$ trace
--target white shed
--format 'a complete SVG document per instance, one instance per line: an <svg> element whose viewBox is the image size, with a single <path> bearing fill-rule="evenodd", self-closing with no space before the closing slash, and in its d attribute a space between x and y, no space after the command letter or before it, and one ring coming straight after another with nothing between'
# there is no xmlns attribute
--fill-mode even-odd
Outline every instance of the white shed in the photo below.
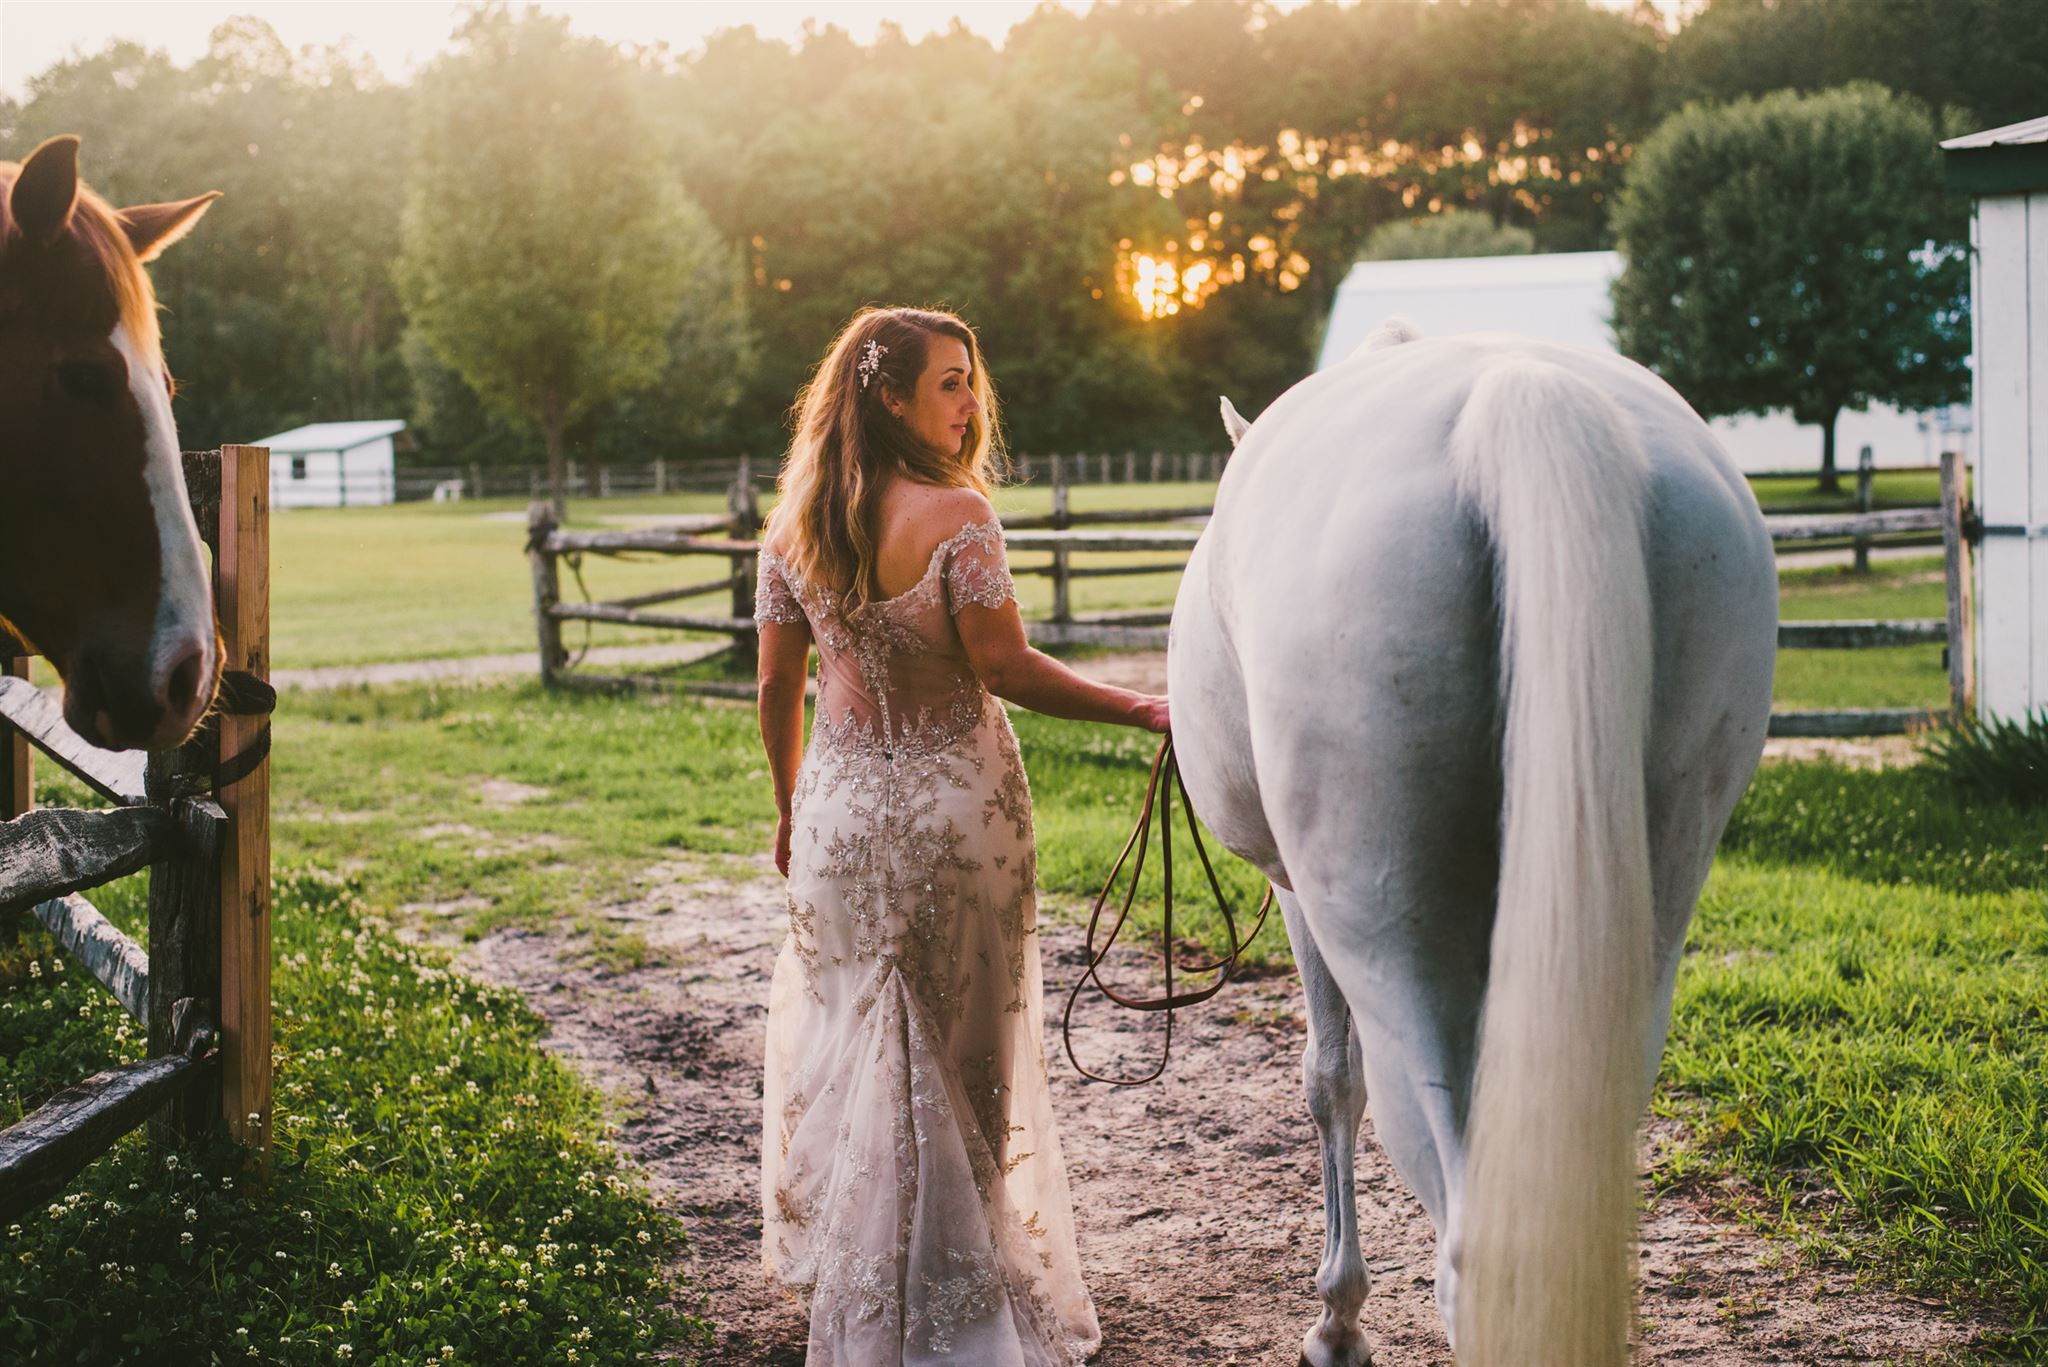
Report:
<svg viewBox="0 0 2048 1367"><path fill-rule="evenodd" d="M267 446L271 453L271 496L273 508L361 506L393 503L395 496L394 437L407 427L403 419L314 423L272 436L254 444Z"/></svg>
<svg viewBox="0 0 2048 1367"><path fill-rule="evenodd" d="M1343 359L1388 316L1404 316L1426 336L1494 330L1615 351L1609 288L1624 266L1619 252L1602 251L1447 259L1359 262L1338 289L1318 363L1319 370ZM1933 465L1943 449L1956 449L1969 420L1966 408L1914 414L1875 404L1863 412L1844 411L1837 421L1837 453L1841 468L1853 471L1861 446L1870 445L1878 467ZM1740 466L1747 471L1818 469L1822 455L1819 429L1800 425L1787 414L1716 419L1711 425Z"/></svg>
<svg viewBox="0 0 2048 1367"><path fill-rule="evenodd" d="M2048 705L2048 116L1944 142L1948 188L1973 196L1972 245L1973 344L1977 359L1974 501L1982 524L1977 556L1975 635L1976 695L1979 713L2011 719Z"/></svg>

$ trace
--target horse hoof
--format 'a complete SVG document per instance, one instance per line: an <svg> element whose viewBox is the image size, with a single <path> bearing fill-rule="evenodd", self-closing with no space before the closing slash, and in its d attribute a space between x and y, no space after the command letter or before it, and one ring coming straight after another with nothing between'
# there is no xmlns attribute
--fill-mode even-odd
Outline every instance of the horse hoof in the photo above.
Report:
<svg viewBox="0 0 2048 1367"><path fill-rule="evenodd" d="M1305 1337L1298 1367L1372 1367L1373 1360L1363 1334L1355 1331L1332 1339L1320 1325L1311 1329Z"/></svg>

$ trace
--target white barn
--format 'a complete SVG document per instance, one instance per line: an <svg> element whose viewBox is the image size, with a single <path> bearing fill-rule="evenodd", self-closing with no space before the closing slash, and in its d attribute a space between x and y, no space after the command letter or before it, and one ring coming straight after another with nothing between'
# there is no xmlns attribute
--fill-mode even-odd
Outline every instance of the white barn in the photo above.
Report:
<svg viewBox="0 0 2048 1367"><path fill-rule="evenodd" d="M393 503L395 496L395 437L407 427L403 419L314 423L268 437L254 444L267 446L271 453L271 498L273 508L362 506Z"/></svg>
<svg viewBox="0 0 2048 1367"><path fill-rule="evenodd" d="M1975 591L1975 697L1979 714L2014 720L2048 704L2048 116L1944 142L1946 180L1950 191L1972 195L1972 322L1976 357L1975 503L1981 524Z"/></svg>
<svg viewBox="0 0 2048 1367"><path fill-rule="evenodd" d="M1318 363L1319 370L1342 360L1387 316L1405 316L1425 337L1475 331L1501 331L1615 351L1609 287L1624 265L1615 251L1356 263L1338 289ZM1970 420L1964 408L1917 414L1875 404L1865 412L1842 412L1837 423L1837 467L1853 472L1861 446L1870 444L1877 466L1933 465L1944 449L1956 449ZM1716 419L1711 425L1744 471L1819 469L1822 441L1818 427L1800 425L1787 414Z"/></svg>

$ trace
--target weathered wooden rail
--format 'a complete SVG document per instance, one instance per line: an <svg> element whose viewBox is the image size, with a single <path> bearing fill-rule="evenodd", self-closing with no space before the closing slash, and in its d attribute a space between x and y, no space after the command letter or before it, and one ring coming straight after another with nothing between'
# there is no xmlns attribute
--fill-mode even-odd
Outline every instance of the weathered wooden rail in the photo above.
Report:
<svg viewBox="0 0 2048 1367"><path fill-rule="evenodd" d="M157 1139L173 1143L222 1126L267 1153L271 1120L268 732L268 569L269 453L264 447L234 446L185 456L186 479L202 537L213 552L216 610L230 673L217 711L182 748L147 756L98 750L65 725L57 702L30 683L26 646L0 635L0 893L0 915L33 913L71 959L86 968L147 1031L147 1055L63 1089L0 1135L0 1220L11 1220L45 1202L118 1139L147 1120ZM147 866L150 870L148 948L112 924L80 893ZM95 811L33 808L33 754L39 750L116 807Z"/></svg>
<svg viewBox="0 0 2048 1367"><path fill-rule="evenodd" d="M574 669L561 637L563 622L587 621L728 635L733 653L751 661L756 629L751 614L759 518L751 468L743 461L728 492L728 514L682 519L657 528L574 533L559 529L546 502L532 505L529 543L544 684L605 689L664 687L728 695L749 695L751 685L731 680L673 681L662 676L593 674ZM1075 511L1070 504L1064 457L1050 457L1052 512L1046 516L1005 520L1005 542L1012 555L1044 556L1043 563L1012 563L1012 574L1051 579L1050 618L1026 622L1035 643L1162 650L1171 614L1166 608L1078 613L1071 602L1075 581L1103 577L1181 572L1202 531L1196 524L1154 529L1127 525L1148 522L1199 523L1211 507ZM1858 570L1867 569L1871 549L1936 544L1944 545L1949 608L1946 619L1782 622L1778 640L1782 649L1861 649L1968 641L1970 570L1965 469L1954 453L1943 457L1944 501L1938 506L1871 511L1872 461L1867 446L1858 467L1860 512L1775 514L1765 519L1778 555L1853 549ZM580 556L634 554L725 556L731 572L673 589L599 602L564 603L557 561L580 564ZM1908 708L1778 712L1772 717L1771 734L1782 736L1861 736L1899 734L1940 722L1946 711ZM646 609L690 597L730 594L730 613L654 612ZM1968 649L1949 649L1952 710L1969 706ZM1077 563L1076 556L1143 554L1136 563Z"/></svg>

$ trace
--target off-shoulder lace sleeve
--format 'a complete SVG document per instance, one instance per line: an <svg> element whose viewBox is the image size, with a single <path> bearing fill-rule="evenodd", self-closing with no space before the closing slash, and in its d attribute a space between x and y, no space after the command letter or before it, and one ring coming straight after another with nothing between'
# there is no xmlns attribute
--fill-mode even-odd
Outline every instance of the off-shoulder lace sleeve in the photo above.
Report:
<svg viewBox="0 0 2048 1367"><path fill-rule="evenodd" d="M762 551L758 560L754 617L757 622L793 623L805 620L805 615L790 585L785 562L772 552Z"/></svg>
<svg viewBox="0 0 2048 1367"><path fill-rule="evenodd" d="M1015 585L1008 568L1000 521L991 519L962 528L947 544L943 575L949 611L955 613L969 604L995 609L1016 597Z"/></svg>

